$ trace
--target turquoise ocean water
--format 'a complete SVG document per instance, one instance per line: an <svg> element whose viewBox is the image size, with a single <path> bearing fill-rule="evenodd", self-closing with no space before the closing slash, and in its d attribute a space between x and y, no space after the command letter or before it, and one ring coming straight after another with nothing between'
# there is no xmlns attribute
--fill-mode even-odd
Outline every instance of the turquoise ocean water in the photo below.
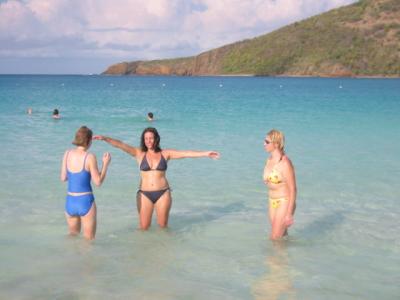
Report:
<svg viewBox="0 0 400 300"><path fill-rule="evenodd" d="M341 79L218 77L191 78L167 77L35 76L0 76L0 299L348 299L399 299L400 295L400 191L399 187L400 165L400 79ZM154 218L152 228L147 233L137 230L138 216L136 211L135 196L139 181L138 167L131 157L104 143L94 142L91 150L100 158L104 151L112 152L112 162L104 186L95 189L98 217L97 239L91 244L80 238L68 238L63 210L66 184L59 181L61 159L79 126L87 125L97 134L108 135L138 146L141 131L150 124L144 119L148 111L154 112L156 119L152 124L161 133L161 146L165 148L221 151L221 160L193 159L170 161L167 176L174 191L169 230L158 230ZM264 134L271 128L281 129L286 135L286 149L296 168L298 191L298 207L289 240L275 244L268 240L267 191L261 178L266 156L263 147ZM50 114L55 107L61 111L62 120L53 120ZM34 109L31 117L25 113L28 107Z"/></svg>

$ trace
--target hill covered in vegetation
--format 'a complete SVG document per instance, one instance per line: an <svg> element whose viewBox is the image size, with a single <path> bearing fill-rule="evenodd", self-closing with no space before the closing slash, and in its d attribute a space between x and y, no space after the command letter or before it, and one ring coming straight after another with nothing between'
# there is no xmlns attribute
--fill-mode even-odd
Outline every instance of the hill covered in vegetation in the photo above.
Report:
<svg viewBox="0 0 400 300"><path fill-rule="evenodd" d="M230 75L278 76L379 76L400 77L400 0L362 0L354 4L336 9L287 26L265 35L231 44L202 53L196 56L183 58L147 61L123 62L111 66L102 74L113 75L181 75L185 76Z"/></svg>

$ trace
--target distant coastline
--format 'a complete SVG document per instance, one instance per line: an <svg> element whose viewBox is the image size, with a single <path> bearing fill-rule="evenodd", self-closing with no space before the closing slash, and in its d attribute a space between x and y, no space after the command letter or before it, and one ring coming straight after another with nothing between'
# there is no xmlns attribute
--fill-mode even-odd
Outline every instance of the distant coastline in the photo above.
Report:
<svg viewBox="0 0 400 300"><path fill-rule="evenodd" d="M106 75L148 75L181 76L263 76L296 77L395 78L400 78L400 56L398 50L400 43L400 0L363 0L350 5L339 8L284 27L270 33L255 38L237 42L208 51L195 56L170 59L144 61L122 62L110 66L101 74Z"/></svg>
<svg viewBox="0 0 400 300"><path fill-rule="evenodd" d="M336 76L314 75L293 75L289 74L269 75L244 74L223 74L201 75L190 75L182 76L176 75L154 74L148 74L144 75L140 74L131 74L127 75L123 74L107 74L101 73L103 74L95 74L95 76L124 77L128 76L133 77L150 77L154 76L155 77L159 76L176 77L258 77L281 78L344 78L367 79L399 79L400 75L363 75L341 76ZM79 74L85 76L91 76L89 75Z"/></svg>
<svg viewBox="0 0 400 300"><path fill-rule="evenodd" d="M343 78L366 79L399 79L400 76L377 75L373 75L341 76L328 76L306 75L292 75L288 74L272 75L266 75L244 74L224 74L202 75L181 76L175 75L159 75L155 74L147 75L141 75L133 74L129 75L117 74L0 74L1 77L10 76L60 76L58 77L67 76L72 76L70 77L79 76L83 76L81 77L90 76L118 77L154 77L160 76L173 77L257 77L280 78Z"/></svg>

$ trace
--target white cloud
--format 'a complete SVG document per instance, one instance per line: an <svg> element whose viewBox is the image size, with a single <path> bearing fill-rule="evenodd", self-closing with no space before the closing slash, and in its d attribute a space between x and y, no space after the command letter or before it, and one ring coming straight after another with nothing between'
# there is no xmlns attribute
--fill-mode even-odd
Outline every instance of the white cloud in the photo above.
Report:
<svg viewBox="0 0 400 300"><path fill-rule="evenodd" d="M349 4L356 0L211 0L120 0L116 1L102 0L27 0L23 1L9 0L0 4L0 57L52 56L51 57L106 57L114 56L117 62L119 58L144 59L160 58L196 54L229 43L263 34L279 27L338 6Z"/></svg>

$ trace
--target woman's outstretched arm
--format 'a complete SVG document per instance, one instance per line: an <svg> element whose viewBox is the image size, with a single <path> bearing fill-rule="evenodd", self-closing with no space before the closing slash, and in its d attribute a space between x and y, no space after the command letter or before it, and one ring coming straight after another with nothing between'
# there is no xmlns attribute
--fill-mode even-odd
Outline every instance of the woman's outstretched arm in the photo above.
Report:
<svg viewBox="0 0 400 300"><path fill-rule="evenodd" d="M174 159L189 158L193 158L208 157L214 159L219 159L220 155L219 152L213 151L200 151L186 150L182 151L180 150L166 149L168 150L163 150L164 156L168 159Z"/></svg>
<svg viewBox="0 0 400 300"><path fill-rule="evenodd" d="M95 135L94 137L93 135L93 140L101 140L106 142L114 147L118 148L133 156L137 156L141 151L140 149L129 145L122 142L122 141L108 137L100 135Z"/></svg>

